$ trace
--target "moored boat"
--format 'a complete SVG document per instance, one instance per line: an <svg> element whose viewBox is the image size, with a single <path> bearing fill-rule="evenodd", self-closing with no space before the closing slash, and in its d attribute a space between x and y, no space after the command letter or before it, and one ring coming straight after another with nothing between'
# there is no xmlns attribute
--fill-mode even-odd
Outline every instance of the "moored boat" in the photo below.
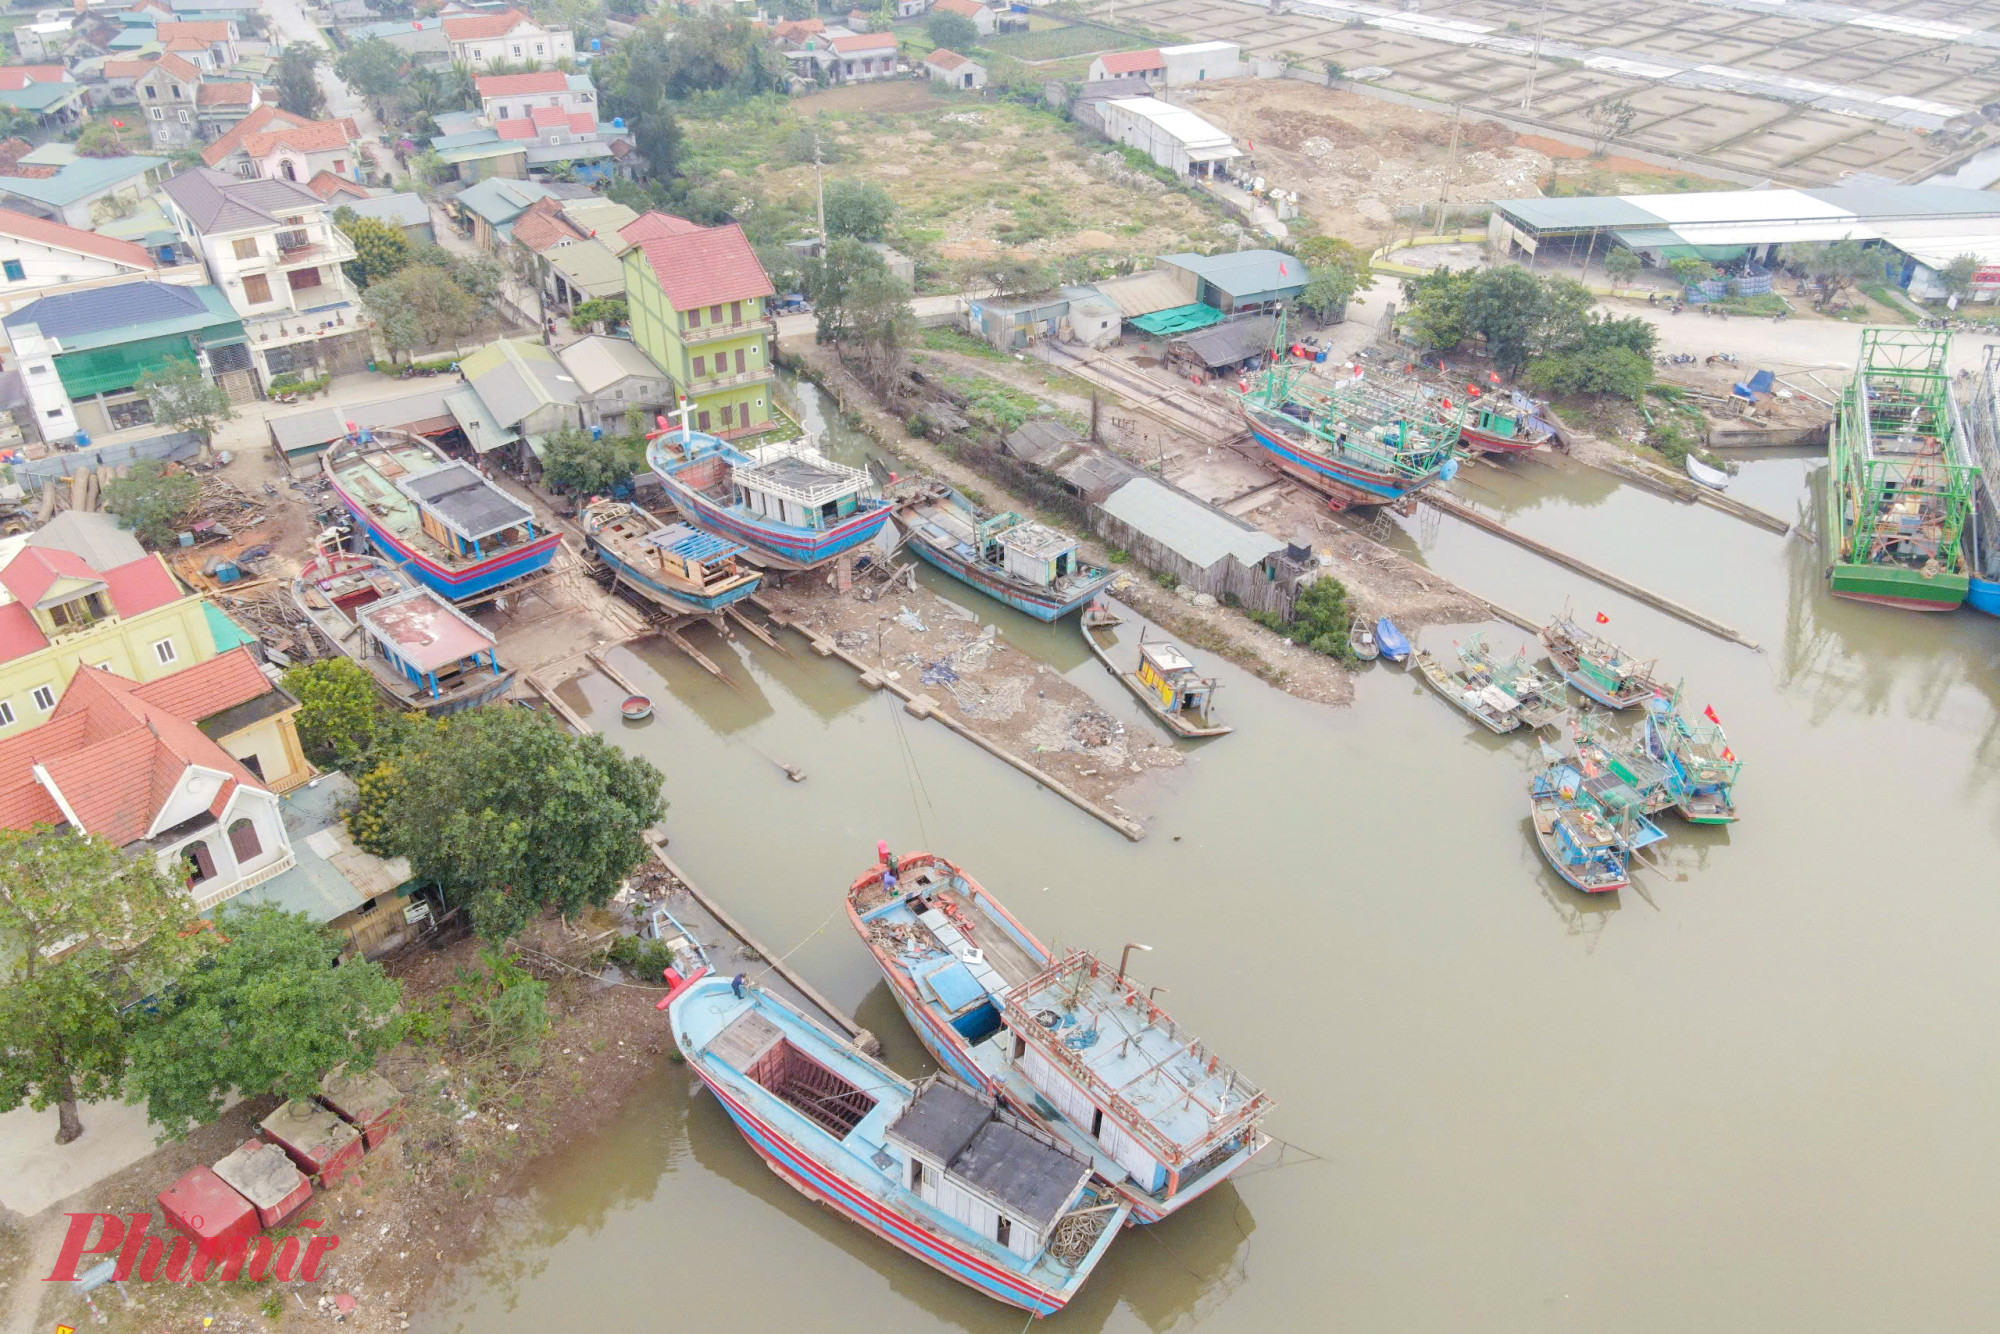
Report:
<svg viewBox="0 0 2000 1334"><path fill-rule="evenodd" d="M1112 572L1084 563L1078 556L1079 541L1068 534L1010 512L983 516L965 507L954 497L924 502L905 512L909 545L920 558L956 579L1039 620L1051 622L1084 605L1113 580Z"/></svg>
<svg viewBox="0 0 2000 1334"><path fill-rule="evenodd" d="M922 853L885 859L855 880L847 892L850 920L874 956L914 1032L945 1069L972 1088L991 1094L1074 1151L1082 1153L1132 1206L1134 1223L1158 1222L1228 1178L1270 1142L1258 1127L1271 1100L1193 1041L1128 978L1084 953L1051 963L1047 950L984 889L948 860Z"/></svg>
<svg viewBox="0 0 2000 1334"><path fill-rule="evenodd" d="M1120 623L1120 618L1096 601L1086 607L1081 619L1082 634L1095 655L1140 700L1159 721L1177 735L1190 739L1226 735L1233 728L1213 722L1214 694L1220 688L1216 678L1199 676L1191 660L1176 645L1160 640L1147 640L1142 628L1135 670L1122 672L1093 632Z"/></svg>
<svg viewBox="0 0 2000 1334"><path fill-rule="evenodd" d="M331 534L322 534L320 548L290 585L292 600L333 647L367 670L383 695L399 708L443 716L502 697L513 681L513 672L498 664L495 636L430 589L419 586L394 565L376 556L344 552Z"/></svg>
<svg viewBox="0 0 2000 1334"><path fill-rule="evenodd" d="M1352 619L1349 635L1349 649L1359 661L1373 661L1381 655L1374 632L1364 618L1358 616Z"/></svg>
<svg viewBox="0 0 2000 1334"><path fill-rule="evenodd" d="M1654 759L1671 767L1674 778L1673 804L1678 813L1689 823L1715 825L1732 823L1739 817L1733 791L1742 767L1719 724L1705 715L1697 722L1681 715L1677 697L1657 697L1647 702L1646 750Z"/></svg>
<svg viewBox="0 0 2000 1334"><path fill-rule="evenodd" d="M1570 717L1572 712L1562 681L1539 672L1522 649L1510 660L1488 650L1483 633L1474 631L1466 644L1458 647L1458 654L1467 682L1478 688L1493 687L1514 701L1513 714L1525 725L1534 729L1557 726Z"/></svg>
<svg viewBox="0 0 2000 1334"><path fill-rule="evenodd" d="M1514 713L1518 702L1489 683L1482 686L1472 685L1464 673L1448 671L1428 650L1416 649L1411 660L1426 682L1449 702L1492 732L1502 734L1520 727L1521 719Z"/></svg>
<svg viewBox="0 0 2000 1334"><path fill-rule="evenodd" d="M1655 662L1632 659L1620 647L1582 629L1566 611L1539 630L1538 635L1559 675L1572 686L1597 703L1612 709L1626 709L1649 699L1657 689L1653 675Z"/></svg>
<svg viewBox="0 0 2000 1334"><path fill-rule="evenodd" d="M1572 764L1555 764L1535 774L1530 786L1530 813L1537 843L1548 863L1566 883L1585 893L1604 893L1629 885L1628 853L1607 819L1581 797L1582 773Z"/></svg>
<svg viewBox="0 0 2000 1334"><path fill-rule="evenodd" d="M1980 370L1973 380L1965 414L1968 452L1978 472L1968 530L1968 580L1966 605L1985 614L2000 617L2000 346L1986 345Z"/></svg>
<svg viewBox="0 0 2000 1334"><path fill-rule="evenodd" d="M455 602L486 594L547 567L561 542L560 532L539 529L531 508L503 491L467 463L450 458L421 436L387 429L357 434L336 442L321 456L323 474L342 504L379 552L419 582Z"/></svg>
<svg viewBox="0 0 2000 1334"><path fill-rule="evenodd" d="M1558 436L1553 424L1540 416L1542 405L1516 393L1509 408L1492 399L1479 400L1468 409L1460 428L1460 443L1469 450L1497 454L1516 454L1530 451L1557 440Z"/></svg>
<svg viewBox="0 0 2000 1334"><path fill-rule="evenodd" d="M1715 468L1702 462L1690 453L1684 457L1684 466L1688 476L1700 485L1719 491L1726 490L1732 479L1731 474L1722 469Z"/></svg>
<svg viewBox="0 0 2000 1334"><path fill-rule="evenodd" d="M581 523L592 548L618 578L651 601L680 614L709 614L750 596L760 584L762 573L739 562L745 547L683 523L663 524L650 513L626 502L599 499L584 507Z"/></svg>
<svg viewBox="0 0 2000 1334"><path fill-rule="evenodd" d="M912 1085L756 984L710 975L682 985L668 1006L674 1040L688 1064L767 1165L796 1189L899 1249L990 1297L1042 1317L1062 1308L1080 1289L1130 1215L1130 1204L1094 1181L1092 1161L950 1078L938 1075Z"/></svg>
<svg viewBox="0 0 2000 1334"><path fill-rule="evenodd" d="M1411 643L1389 617L1385 616L1378 619L1375 624L1375 636L1381 657L1393 662L1403 662L1408 658Z"/></svg>
<svg viewBox="0 0 2000 1334"><path fill-rule="evenodd" d="M745 452L719 438L688 429L682 407L683 425L669 428L665 417L648 439L647 462L684 518L695 526L744 545L753 562L783 569L809 569L827 562L874 538L889 518L893 507L878 495L869 473L834 462L803 442L767 445Z"/></svg>

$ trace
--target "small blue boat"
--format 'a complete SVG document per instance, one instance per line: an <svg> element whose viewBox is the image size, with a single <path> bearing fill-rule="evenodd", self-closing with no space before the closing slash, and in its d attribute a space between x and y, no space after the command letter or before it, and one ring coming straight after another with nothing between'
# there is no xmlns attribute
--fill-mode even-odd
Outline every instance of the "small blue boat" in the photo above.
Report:
<svg viewBox="0 0 2000 1334"><path fill-rule="evenodd" d="M1384 616L1376 621L1375 636L1381 656L1393 662L1403 662L1408 658L1411 647L1410 642L1388 617Z"/></svg>
<svg viewBox="0 0 2000 1334"><path fill-rule="evenodd" d="M674 1040L689 1065L765 1162L796 1189L921 1261L994 1299L1044 1317L1062 1308L1078 1291L1130 1216L1131 1205L1094 1180L1091 1162L947 1076L935 1075L914 1086L754 983L709 975L684 983L667 1003Z"/></svg>
<svg viewBox="0 0 2000 1334"><path fill-rule="evenodd" d="M1967 605L1990 616L2000 617L2000 578L1989 579L1974 576L1969 579Z"/></svg>
<svg viewBox="0 0 2000 1334"><path fill-rule="evenodd" d="M761 582L761 572L744 567L738 559L746 548L682 522L664 526L646 510L625 502L600 500L586 506L581 516L585 534L592 548L618 578L650 600L681 614L711 613L750 596Z"/></svg>
<svg viewBox="0 0 2000 1334"><path fill-rule="evenodd" d="M928 502L907 511L909 545L920 558L954 578L1041 621L1052 622L1086 604L1113 581L1113 572L1087 564L1078 558L1079 540L1066 533L1010 512L983 517L954 495L953 499Z"/></svg>
<svg viewBox="0 0 2000 1334"><path fill-rule="evenodd" d="M1548 863L1567 884L1585 893L1605 893L1629 885L1628 863L1629 851L1609 821L1583 793L1584 775L1573 765L1560 762L1536 774L1531 782L1531 816L1538 845Z"/></svg>

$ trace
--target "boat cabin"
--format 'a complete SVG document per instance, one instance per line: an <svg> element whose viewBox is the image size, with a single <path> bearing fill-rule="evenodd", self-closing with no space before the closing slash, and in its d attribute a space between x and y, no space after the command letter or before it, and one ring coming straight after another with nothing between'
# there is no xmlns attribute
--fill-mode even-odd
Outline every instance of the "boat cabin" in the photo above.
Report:
<svg viewBox="0 0 2000 1334"><path fill-rule="evenodd" d="M698 589L707 590L756 578L740 570L736 558L747 550L743 546L681 522L653 528L645 521L650 517L628 508L625 514L598 527L593 534L629 566Z"/></svg>
<svg viewBox="0 0 2000 1334"><path fill-rule="evenodd" d="M765 446L751 453L752 463L736 466L731 472L735 503L759 518L800 528L822 530L837 526L861 508L862 494L873 482L866 472L838 464L802 445Z"/></svg>
<svg viewBox="0 0 2000 1334"><path fill-rule="evenodd" d="M1135 983L1088 953L1076 952L1005 997L1005 1020L1013 1038L1013 1065L1041 1097L1120 1165L1140 1188L1166 1200L1250 1144L1272 1101L1172 1020Z"/></svg>
<svg viewBox="0 0 2000 1334"><path fill-rule="evenodd" d="M1139 646L1140 658L1137 676L1142 685L1157 695L1166 712L1176 714L1187 713L1205 719L1209 714L1217 684L1214 678L1199 677L1191 660L1174 645L1166 642L1142 640Z"/></svg>
<svg viewBox="0 0 2000 1334"><path fill-rule="evenodd" d="M505 493L464 461L446 460L423 444L377 441L331 462L336 481L391 535L447 565L482 562L507 549L537 539L532 509Z"/></svg>
<svg viewBox="0 0 2000 1334"><path fill-rule="evenodd" d="M493 635L429 589L415 588L396 596L369 600L348 611L362 628L374 653L420 690L437 699L483 670L501 676Z"/></svg>
<svg viewBox="0 0 2000 1334"><path fill-rule="evenodd" d="M1009 575L1039 587L1053 587L1077 569L1076 552L1080 541L1070 535L1037 522L1020 520L1019 516L1008 513L988 522L1011 521L996 535L985 556L990 563L1001 566Z"/></svg>

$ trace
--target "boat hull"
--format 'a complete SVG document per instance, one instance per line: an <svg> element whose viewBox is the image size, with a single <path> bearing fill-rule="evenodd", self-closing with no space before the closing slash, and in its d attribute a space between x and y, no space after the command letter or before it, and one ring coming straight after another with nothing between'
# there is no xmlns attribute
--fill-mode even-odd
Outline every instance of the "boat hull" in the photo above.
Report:
<svg viewBox="0 0 2000 1334"><path fill-rule="evenodd" d="M2000 617L2000 579L1985 579L1971 576L1968 580L1965 604L1978 611L1991 616Z"/></svg>
<svg viewBox="0 0 2000 1334"><path fill-rule="evenodd" d="M1253 439L1260 448L1291 469L1373 497L1383 503L1392 503L1423 488L1435 475L1414 479L1367 469L1356 464L1292 445L1251 415L1245 418Z"/></svg>
<svg viewBox="0 0 2000 1334"><path fill-rule="evenodd" d="M718 596L699 595L664 585L617 555L610 545L593 537L590 544L602 560L629 583L639 587L644 593L670 606L691 612L712 613L748 597L760 586L761 579L751 580Z"/></svg>
<svg viewBox="0 0 2000 1334"><path fill-rule="evenodd" d="M1838 597L1913 611L1946 611L1954 609L1966 600L1970 579L1964 574L1943 573L1926 578L1920 571L1889 565L1835 563L1831 572L1831 591Z"/></svg>
<svg viewBox="0 0 2000 1334"><path fill-rule="evenodd" d="M965 561L928 543L913 532L909 544L920 559L955 579L1040 621L1053 622L1085 605L1112 582L1114 576L1108 572L1080 587L1081 591L1062 597L1039 593L1030 586L1000 576L983 565Z"/></svg>
<svg viewBox="0 0 2000 1334"><path fill-rule="evenodd" d="M549 566L561 541L561 535L555 531L481 562L455 567L444 566L403 543L378 523L334 480L331 485L352 518L382 555L426 587L455 602L483 594ZM326 475L332 479L330 467Z"/></svg>
<svg viewBox="0 0 2000 1334"><path fill-rule="evenodd" d="M1460 432L1460 442L1465 448L1487 453L1516 454L1531 452L1541 444L1542 440L1505 437L1462 424Z"/></svg>
<svg viewBox="0 0 2000 1334"><path fill-rule="evenodd" d="M1583 674L1568 668L1558 660L1551 656L1550 661L1565 682L1595 702L1609 709L1620 710L1632 707L1650 696L1651 691L1623 696L1614 696Z"/></svg>
<svg viewBox="0 0 2000 1334"><path fill-rule="evenodd" d="M749 547L751 555L803 570L827 562L874 538L891 515L891 506L878 501L831 528L818 530L771 523L736 512L733 507L722 505L684 483L667 470L654 467L672 501L684 517L696 526Z"/></svg>

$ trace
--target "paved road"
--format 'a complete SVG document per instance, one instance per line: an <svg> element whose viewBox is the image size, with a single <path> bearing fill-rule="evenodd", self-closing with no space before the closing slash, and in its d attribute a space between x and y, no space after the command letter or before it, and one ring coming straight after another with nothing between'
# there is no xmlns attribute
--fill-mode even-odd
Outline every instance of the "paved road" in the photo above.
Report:
<svg viewBox="0 0 2000 1334"><path fill-rule="evenodd" d="M317 46L328 52L328 62L319 68L318 77L325 95L329 116L353 118L365 136L372 137L379 133L380 126L366 99L352 92L331 69L332 52L322 32L305 13L299 0L264 0L264 5L273 25L287 43L302 42Z"/></svg>

